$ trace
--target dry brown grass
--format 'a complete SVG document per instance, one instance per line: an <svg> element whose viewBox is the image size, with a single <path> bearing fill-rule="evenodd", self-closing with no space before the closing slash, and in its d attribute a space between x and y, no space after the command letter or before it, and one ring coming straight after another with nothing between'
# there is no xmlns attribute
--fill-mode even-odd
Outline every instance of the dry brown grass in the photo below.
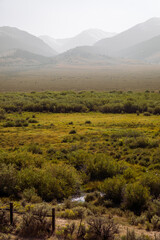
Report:
<svg viewBox="0 0 160 240"><path fill-rule="evenodd" d="M147 89L152 90L160 90L160 80L159 82L160 70L159 65L133 65L101 66L50 66L28 70L13 71L13 69L9 71L5 69L0 68L0 92L13 91L23 91L27 92L34 91L40 91L51 90L55 91L66 90L95 90L100 91L117 90L121 90L128 91L126 90L142 91Z"/></svg>

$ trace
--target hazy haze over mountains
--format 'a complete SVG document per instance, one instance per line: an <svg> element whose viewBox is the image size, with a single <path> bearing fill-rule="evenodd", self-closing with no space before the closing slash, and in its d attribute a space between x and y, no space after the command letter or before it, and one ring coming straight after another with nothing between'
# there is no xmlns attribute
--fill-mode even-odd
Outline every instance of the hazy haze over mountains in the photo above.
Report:
<svg viewBox="0 0 160 240"><path fill-rule="evenodd" d="M84 46L80 47L77 47L69 50L59 55L54 58L54 63L58 64L69 65L112 65L118 63L118 60L111 57L106 56L98 53L97 49L90 46Z"/></svg>
<svg viewBox="0 0 160 240"><path fill-rule="evenodd" d="M94 46L90 47L84 46L77 48L71 50L56 57L59 61L66 62L71 64L80 62L80 58L84 62L89 63L95 63L97 58L97 64L103 64L102 62L110 64L113 63L113 64L118 63L123 63L125 60L119 58L124 58L132 60L138 60L150 62L159 62L159 55L160 57L158 38L152 39L153 38L160 35L160 18L153 18L143 23L141 23L115 36L98 41ZM108 61L109 56L112 61Z"/></svg>
<svg viewBox="0 0 160 240"><path fill-rule="evenodd" d="M83 64L92 65L101 65L122 64L128 61L129 64L136 61L138 65L140 61L150 63L160 63L160 18L153 18L145 22L139 24L119 34L115 35L112 33L107 33L97 29L90 29L82 32L73 38L61 39L54 39L47 37L41 37L43 40L19 29L8 27L0 27L0 62L4 64L18 65L32 65L31 62L35 65L39 65L52 64L53 66L57 65L85 65ZM56 53L55 49L62 54ZM31 63L27 63L28 60Z"/></svg>
<svg viewBox="0 0 160 240"><path fill-rule="evenodd" d="M83 46L87 46L85 45L91 46L95 44L98 41L105 38L113 37L117 33L111 33L103 31L99 29L88 29L75 36L71 38L61 39L55 39L51 37L47 36L40 36L41 39L51 47L59 53L61 53L76 47Z"/></svg>

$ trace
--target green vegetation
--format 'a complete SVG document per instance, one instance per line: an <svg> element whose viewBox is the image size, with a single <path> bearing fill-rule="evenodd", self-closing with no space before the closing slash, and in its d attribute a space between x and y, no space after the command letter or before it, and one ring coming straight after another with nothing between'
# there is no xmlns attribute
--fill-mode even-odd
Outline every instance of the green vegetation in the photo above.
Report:
<svg viewBox="0 0 160 240"><path fill-rule="evenodd" d="M117 91L105 92L97 92L93 91L87 92L83 91L79 92L68 91L58 92L49 92L38 93L34 92L28 93L0 93L0 115L2 119L4 116L4 111L8 112L20 112L24 111L29 112L40 112L63 113L86 112L118 113L144 113L144 116L149 116L152 114L160 114L160 94L152 92L147 91L143 93L137 93ZM29 123L36 123L37 120L33 118L29 119L18 119L14 122L7 122L9 125L18 127L23 126ZM91 124L90 120L86 120L86 124Z"/></svg>
<svg viewBox="0 0 160 240"><path fill-rule="evenodd" d="M140 224L149 229L158 230L160 225L160 206L159 202L160 190L160 152L159 148L160 138L160 124L158 112L160 93L130 93L114 92L110 93L82 92L62 92L56 93L46 92L25 94L16 93L0 94L0 198L3 202L11 200L18 201L23 204L27 202L33 204L43 202L61 202L70 197L80 195L82 191L87 193L84 203L77 205L69 201L64 202L65 207L57 205L58 215L66 219L81 219L86 217L105 214L106 210L121 217L125 216L131 224L136 225ZM32 222L35 218L29 214L23 218L21 236L29 230L24 228L27 221ZM48 227L47 221L43 232L39 232L40 236ZM150 116L140 113L150 111ZM110 106L111 110L107 110L106 105ZM39 227L30 232L37 232ZM39 226L39 221L35 226Z"/></svg>

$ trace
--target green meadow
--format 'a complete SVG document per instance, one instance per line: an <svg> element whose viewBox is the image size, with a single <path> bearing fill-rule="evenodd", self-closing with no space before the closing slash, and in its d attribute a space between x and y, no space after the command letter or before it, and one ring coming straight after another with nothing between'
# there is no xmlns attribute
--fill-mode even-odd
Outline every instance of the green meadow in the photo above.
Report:
<svg viewBox="0 0 160 240"><path fill-rule="evenodd" d="M60 217L74 219L79 218L71 203L70 198L86 194L86 201L79 206L95 214L103 215L107 211L122 217L123 213L134 224L141 224L143 228L157 231L159 227L158 222L160 218L159 212L160 178L160 118L159 114L160 94L147 91L143 93L121 92L102 93L98 92L71 92L19 93L4 93L0 95L0 196L1 203L12 201L20 203L25 201L29 204L37 204L45 201L49 204L56 204ZM57 203L62 203L68 201L63 210ZM135 223L138 217L139 222Z"/></svg>

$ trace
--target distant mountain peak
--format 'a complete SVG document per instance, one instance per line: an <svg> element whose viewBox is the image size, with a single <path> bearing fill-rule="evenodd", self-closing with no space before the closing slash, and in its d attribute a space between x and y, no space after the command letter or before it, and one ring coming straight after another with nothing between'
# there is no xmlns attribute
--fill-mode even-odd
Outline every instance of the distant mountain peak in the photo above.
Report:
<svg viewBox="0 0 160 240"><path fill-rule="evenodd" d="M87 46L85 45L91 46L95 44L98 41L107 37L109 38L117 34L113 33L109 33L99 29L93 28L90 29L88 29L81 32L77 35L73 37L64 39L55 39L48 36L40 36L41 39L58 52L61 53L69 50L70 49L81 46Z"/></svg>

